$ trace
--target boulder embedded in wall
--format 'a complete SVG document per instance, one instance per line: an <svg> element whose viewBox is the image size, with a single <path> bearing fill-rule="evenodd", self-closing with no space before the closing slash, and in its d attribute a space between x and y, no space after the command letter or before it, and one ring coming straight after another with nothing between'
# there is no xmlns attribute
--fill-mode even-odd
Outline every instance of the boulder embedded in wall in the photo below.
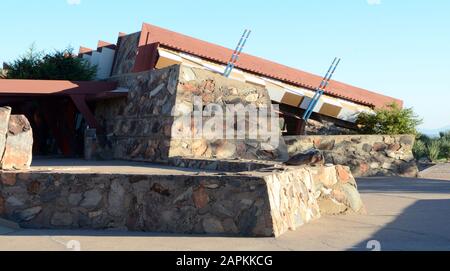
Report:
<svg viewBox="0 0 450 271"><path fill-rule="evenodd" d="M5 148L6 142L6 138L8 130L8 125L10 117L11 109L10 107L0 107L0 161L1 161Z"/></svg>
<svg viewBox="0 0 450 271"><path fill-rule="evenodd" d="M339 215L344 213L347 212L348 208L349 207L344 204L339 202L329 196L325 196L318 199L318 203L322 214L333 215Z"/></svg>
<svg viewBox="0 0 450 271"><path fill-rule="evenodd" d="M1 168L6 170L23 169L27 169L31 165L32 157L32 152L33 138L31 125L27 119L24 115L11 115L8 126L8 131L6 140L6 144L4 154L1 161Z"/></svg>
<svg viewBox="0 0 450 271"><path fill-rule="evenodd" d="M417 177L419 173L417 165L415 161L412 161L407 163L403 163L399 166L399 170L400 176L405 177L413 177L413 178Z"/></svg>
<svg viewBox="0 0 450 271"><path fill-rule="evenodd" d="M216 157L219 159L227 159L232 158L235 156L236 152L236 145L230 142L223 140L225 141L219 141L216 148Z"/></svg>
<svg viewBox="0 0 450 271"><path fill-rule="evenodd" d="M340 187L346 196L346 203L348 204L352 211L356 212L360 212L364 208L363 203L361 199L361 197L356 187L352 185L348 184L345 184Z"/></svg>
<svg viewBox="0 0 450 271"><path fill-rule="evenodd" d="M349 167L338 165L337 166L321 167L308 169L311 173L317 194L317 200L321 213L331 215L344 214L349 212L364 213L364 206L359 193L357 189L357 185Z"/></svg>
<svg viewBox="0 0 450 271"><path fill-rule="evenodd" d="M57 212L52 216L51 220L51 224L54 226L60 226L64 227L69 226L71 225L73 221L72 214L70 213L65 213Z"/></svg>

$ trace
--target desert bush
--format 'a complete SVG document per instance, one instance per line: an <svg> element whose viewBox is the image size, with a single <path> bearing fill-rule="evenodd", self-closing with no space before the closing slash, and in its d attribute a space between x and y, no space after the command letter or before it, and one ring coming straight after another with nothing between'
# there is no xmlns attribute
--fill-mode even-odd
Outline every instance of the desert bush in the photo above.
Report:
<svg viewBox="0 0 450 271"><path fill-rule="evenodd" d="M392 103L385 108L375 110L375 113L361 113L358 117L356 123L358 126L361 133L366 134L384 134L388 135L405 134L417 134L417 126L421 124L422 120L415 114L412 108L401 109L396 103Z"/></svg>
<svg viewBox="0 0 450 271"><path fill-rule="evenodd" d="M418 159L426 157L428 157L428 151L427 146L425 142L420 140L416 140L416 141L413 147L413 151L414 157L416 157Z"/></svg>
<svg viewBox="0 0 450 271"><path fill-rule="evenodd" d="M425 157L435 162L445 160L450 160L450 132L441 132L439 137L431 137L421 134L417 135L415 144L413 148L413 152L416 159L425 158Z"/></svg>
<svg viewBox="0 0 450 271"><path fill-rule="evenodd" d="M438 160L440 156L441 146L441 142L438 140L433 140L427 145L428 153L428 158L432 161L436 161Z"/></svg>
<svg viewBox="0 0 450 271"><path fill-rule="evenodd" d="M444 137L439 139L441 147L440 156L440 158L445 159L450 159L450 138L448 139Z"/></svg>
<svg viewBox="0 0 450 271"><path fill-rule="evenodd" d="M450 131L446 131L448 132L441 132L440 131L439 136L442 141L445 141L450 142Z"/></svg>

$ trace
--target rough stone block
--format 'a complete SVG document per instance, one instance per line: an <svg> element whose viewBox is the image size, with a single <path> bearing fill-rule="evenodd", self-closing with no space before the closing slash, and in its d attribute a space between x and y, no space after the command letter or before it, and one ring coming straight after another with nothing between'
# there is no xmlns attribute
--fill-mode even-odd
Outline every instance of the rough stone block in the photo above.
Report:
<svg viewBox="0 0 450 271"><path fill-rule="evenodd" d="M10 117L11 109L10 107L0 107L0 161L1 161L5 150L6 140L7 135L8 131L8 126Z"/></svg>
<svg viewBox="0 0 450 271"><path fill-rule="evenodd" d="M5 170L9 170L26 169L30 167L32 159L32 153L33 139L32 130L30 124L25 116L21 115L12 115L9 120L8 131L6 141L6 145L3 157L1 161L1 168Z"/></svg>

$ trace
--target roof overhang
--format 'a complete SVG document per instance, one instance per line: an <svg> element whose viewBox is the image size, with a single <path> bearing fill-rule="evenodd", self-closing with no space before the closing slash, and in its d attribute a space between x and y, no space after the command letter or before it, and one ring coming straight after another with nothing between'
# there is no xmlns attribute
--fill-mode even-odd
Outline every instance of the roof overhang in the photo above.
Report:
<svg viewBox="0 0 450 271"><path fill-rule="evenodd" d="M145 23L143 23L140 36L139 45L134 72L143 71L151 68L154 63L154 59L149 62L150 56L154 56L158 46L164 47L169 49L186 53L214 62L226 65L234 51L224 47L165 29ZM323 78L320 76L316 75L289 67L264 59L244 53L242 53L235 67L244 71L263 76L315 91ZM328 88L325 92L327 95L337 97L360 104L377 108L381 108L391 103L395 103L403 107L403 101L398 99L333 80L331 80Z"/></svg>
<svg viewBox="0 0 450 271"><path fill-rule="evenodd" d="M0 96L31 96L54 95L85 95L89 96L92 95L96 96L102 93L112 91L117 88L117 82L89 81L77 81L55 80L27 80L5 79L0 79Z"/></svg>

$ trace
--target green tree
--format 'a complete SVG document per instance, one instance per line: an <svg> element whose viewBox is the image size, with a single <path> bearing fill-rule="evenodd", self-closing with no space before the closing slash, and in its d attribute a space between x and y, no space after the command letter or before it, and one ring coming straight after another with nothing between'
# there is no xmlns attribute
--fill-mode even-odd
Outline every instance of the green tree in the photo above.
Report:
<svg viewBox="0 0 450 271"><path fill-rule="evenodd" d="M422 120L415 114L412 108L401 109L397 104L393 103L384 108L375 110L375 113L361 113L358 117L356 122L362 134L384 134L388 135L403 134L417 134L417 126L421 124Z"/></svg>
<svg viewBox="0 0 450 271"><path fill-rule="evenodd" d="M43 53L37 51L34 44L32 44L26 53L22 56L15 60L11 63L8 63L9 68L7 73L5 77L7 79L39 79L39 67L42 62L42 57Z"/></svg>
<svg viewBox="0 0 450 271"><path fill-rule="evenodd" d="M26 54L8 65L10 67L6 76L7 79L36 79L59 80L86 81L93 80L96 74L96 66L92 67L84 60L75 56L73 53L73 49L69 47L63 50L45 54L41 52L36 52L34 45L33 45Z"/></svg>

